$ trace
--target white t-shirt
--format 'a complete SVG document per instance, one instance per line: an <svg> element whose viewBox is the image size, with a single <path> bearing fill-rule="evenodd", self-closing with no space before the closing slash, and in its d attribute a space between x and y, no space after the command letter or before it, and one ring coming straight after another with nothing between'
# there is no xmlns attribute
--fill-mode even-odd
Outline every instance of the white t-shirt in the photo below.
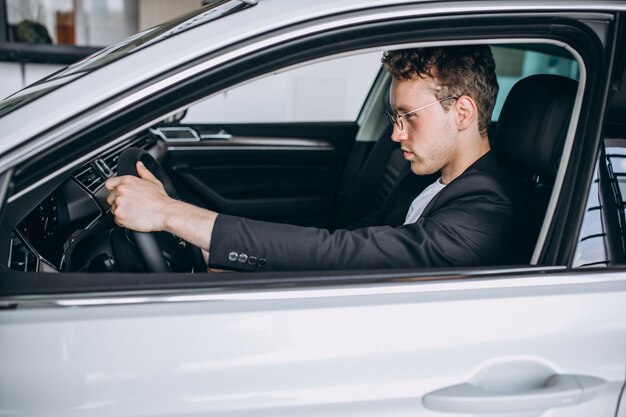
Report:
<svg viewBox="0 0 626 417"><path fill-rule="evenodd" d="M411 224L416 222L419 218L423 212L426 207L435 195L445 187L445 184L441 183L441 178L440 178L422 191L413 201L408 211L404 224Z"/></svg>

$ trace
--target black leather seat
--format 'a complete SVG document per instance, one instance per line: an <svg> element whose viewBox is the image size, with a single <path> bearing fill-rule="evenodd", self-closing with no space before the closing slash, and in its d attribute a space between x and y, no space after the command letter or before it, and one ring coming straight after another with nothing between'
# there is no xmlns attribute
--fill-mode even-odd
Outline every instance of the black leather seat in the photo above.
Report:
<svg viewBox="0 0 626 417"><path fill-rule="evenodd" d="M355 178L353 185L347 192L344 200L340 202L334 224L335 228L345 227L371 213L381 209L404 171L409 169L409 165L404 158L398 144L394 143L390 138L390 129L386 129L382 136L376 141L360 169L352 174Z"/></svg>
<svg viewBox="0 0 626 417"><path fill-rule="evenodd" d="M542 74L530 76L519 81L512 88L505 101L499 117L494 147L501 160L511 169L514 179L521 187L532 225L535 240L539 232L551 194L574 104L578 82L569 78L555 75Z"/></svg>
<svg viewBox="0 0 626 417"><path fill-rule="evenodd" d="M370 148L367 148L367 154L359 155L353 150L353 156L361 160L357 169L347 170L344 174L343 182L349 184L343 197L338 201L337 208L332 228L341 228L349 226L360 220L365 216L382 209L393 190L397 185L399 181L410 169L409 165L405 159L399 145L391 140L391 127L387 127ZM389 104L389 86L385 86L382 101L383 107L387 108ZM354 147L366 145L368 143L357 143Z"/></svg>

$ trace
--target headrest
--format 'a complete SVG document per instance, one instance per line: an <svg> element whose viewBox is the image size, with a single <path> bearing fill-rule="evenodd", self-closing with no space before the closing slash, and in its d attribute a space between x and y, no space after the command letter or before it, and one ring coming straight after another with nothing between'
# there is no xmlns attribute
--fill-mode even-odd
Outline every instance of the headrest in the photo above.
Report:
<svg viewBox="0 0 626 417"><path fill-rule="evenodd" d="M494 147L502 158L516 167L543 177L554 178L557 171L562 149L570 119L578 83L574 80L562 76L543 74L530 76L519 81L512 88L505 101L499 117Z"/></svg>

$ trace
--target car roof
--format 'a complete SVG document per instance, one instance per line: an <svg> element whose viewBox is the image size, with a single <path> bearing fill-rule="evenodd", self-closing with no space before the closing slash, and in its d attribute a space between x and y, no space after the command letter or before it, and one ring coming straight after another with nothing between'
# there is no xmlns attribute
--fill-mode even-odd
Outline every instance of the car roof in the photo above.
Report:
<svg viewBox="0 0 626 417"><path fill-rule="evenodd" d="M60 121L65 121L75 116L87 114L98 105L152 79L156 79L162 73L181 67L185 64L246 39L254 39L267 32L324 17L332 18L347 12L370 9L383 6L398 5L413 7L426 1L378 0L319 0L314 2L286 0L260 0L255 6L179 33L112 62L105 66L78 78L12 111L0 119L0 130L5 133L0 143L0 157L32 138L55 129ZM517 7L547 9L551 8L610 9L621 2L605 2L591 5L584 1L569 2L565 4L555 1L551 5L545 1L512 2L499 0L489 1L436 2L435 11L446 11L439 6L454 6L454 10L489 8L513 9ZM1 164L0 171L5 169L7 164Z"/></svg>

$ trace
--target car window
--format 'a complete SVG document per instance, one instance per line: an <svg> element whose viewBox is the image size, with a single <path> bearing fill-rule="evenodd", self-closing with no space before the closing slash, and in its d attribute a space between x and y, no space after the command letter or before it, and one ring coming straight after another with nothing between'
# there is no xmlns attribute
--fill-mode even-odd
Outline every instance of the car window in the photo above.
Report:
<svg viewBox="0 0 626 417"><path fill-rule="evenodd" d="M602 223L602 215L599 191L599 175L600 163L605 161L598 160L596 166L592 183L586 205L585 214L575 255L573 267L604 266L608 265L608 257L606 247L606 235Z"/></svg>
<svg viewBox="0 0 626 417"><path fill-rule="evenodd" d="M324 61L315 61L275 72L228 89L190 106L182 120L184 124L255 122L355 121L380 70L383 49L374 52L370 50L348 56L336 56ZM16 270L32 270L38 259L28 247L33 246L41 257L55 268L63 269L63 242L76 230L86 226L82 223L68 227L56 227L60 220L55 210L62 198L50 196L23 218L13 236L9 267ZM262 187L247 186L254 181L238 181L242 169L238 169L237 175L222 175L221 183L216 184L204 173L212 169L198 156L202 151L206 156L217 151L214 146L222 146L218 149L227 161L236 154L222 153L228 150L223 144L235 146L237 141L221 140L241 133L222 132L224 137L217 138L211 133L203 135L197 126L182 126L188 133L197 128L199 133L192 137L168 137L172 143L170 160L179 170L182 165L192 166L193 184L201 184L198 198L204 198L205 183L227 196L246 196L252 201ZM120 149L109 150L74 173L75 182L82 185L91 195L103 194L102 183L115 171ZM527 67L538 58L533 54L535 45L527 45L524 50L514 45L510 47L497 47L501 68L499 77L524 77L528 72L521 67ZM148 137L147 147L153 145L155 128L135 138L140 142ZM262 178L259 158L254 157L252 170L257 178ZM87 220L92 221L102 212L95 206ZM60 188L59 195L71 194L75 191L69 186L68 191ZM504 87L499 93L499 101L509 93ZM281 183L276 179L288 176L272 174L279 187ZM238 155L235 159L247 169L243 159ZM546 55L556 57L560 48L553 47L554 53ZM576 75L577 71L568 64L570 75ZM533 71L540 72L541 64L536 62ZM381 103L384 95L379 91L376 100ZM224 172L236 161L219 168ZM385 178L393 183L398 179L389 175ZM380 122L387 128L387 121L381 117ZM235 179L238 183L232 186L229 179ZM580 261L587 265L596 261ZM592 245L586 241L581 247ZM56 241L49 246L53 236ZM105 164L109 169L100 169ZM271 172L280 172L274 167ZM298 192L306 193L299 187ZM323 134L328 134L326 126ZM275 144L277 138L271 136ZM241 142L248 146L251 142Z"/></svg>
<svg viewBox="0 0 626 417"><path fill-rule="evenodd" d="M276 73L224 91L190 107L182 121L186 123L267 123L288 122L355 121L376 76L380 69L382 51L377 51L310 63L300 67Z"/></svg>

